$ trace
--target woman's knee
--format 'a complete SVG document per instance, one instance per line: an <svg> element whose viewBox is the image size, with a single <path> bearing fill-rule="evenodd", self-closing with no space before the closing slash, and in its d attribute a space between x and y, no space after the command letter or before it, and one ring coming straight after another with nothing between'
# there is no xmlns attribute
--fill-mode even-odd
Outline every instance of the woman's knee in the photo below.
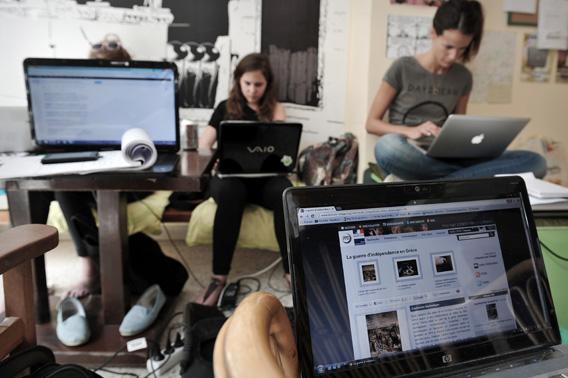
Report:
<svg viewBox="0 0 568 378"><path fill-rule="evenodd" d="M526 163L529 168L537 178L542 178L546 175L547 171L547 163L545 158L541 155L537 153L530 151L523 151L525 156Z"/></svg>
<svg viewBox="0 0 568 378"><path fill-rule="evenodd" d="M375 146L375 156L377 163L383 167L387 167L392 159L396 159L398 154L404 143L407 143L404 137L398 134L388 134L381 136Z"/></svg>
<svg viewBox="0 0 568 378"><path fill-rule="evenodd" d="M236 178L228 178L222 179L215 177L213 177L210 182L209 187L210 194L219 205L219 203L236 202L242 202L246 200L247 193L245 184L240 179Z"/></svg>

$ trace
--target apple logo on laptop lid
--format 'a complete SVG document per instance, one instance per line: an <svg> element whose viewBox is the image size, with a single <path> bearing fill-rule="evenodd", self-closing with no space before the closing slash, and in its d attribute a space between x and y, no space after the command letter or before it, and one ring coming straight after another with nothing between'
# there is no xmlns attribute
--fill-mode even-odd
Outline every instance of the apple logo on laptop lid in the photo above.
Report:
<svg viewBox="0 0 568 378"><path fill-rule="evenodd" d="M472 137L471 142L472 144L477 145L481 143L485 137L486 136L482 133L478 135L474 135L476 136Z"/></svg>

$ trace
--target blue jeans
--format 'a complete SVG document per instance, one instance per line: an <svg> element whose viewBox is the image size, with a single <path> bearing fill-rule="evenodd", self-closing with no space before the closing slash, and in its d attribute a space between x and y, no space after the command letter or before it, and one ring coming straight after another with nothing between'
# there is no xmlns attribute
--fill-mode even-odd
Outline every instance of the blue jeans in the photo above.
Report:
<svg viewBox="0 0 568 378"><path fill-rule="evenodd" d="M398 134L386 134L380 138L375 147L375 156L378 163L386 172L393 174L405 180L427 180L444 178L455 179L489 177L499 174L533 172L536 177L541 178L546 174L546 160L540 155L533 152L520 150L506 151L498 157L491 159L469 159L465 160L447 159L441 160L430 157L421 152L413 145L409 144L406 138Z"/></svg>

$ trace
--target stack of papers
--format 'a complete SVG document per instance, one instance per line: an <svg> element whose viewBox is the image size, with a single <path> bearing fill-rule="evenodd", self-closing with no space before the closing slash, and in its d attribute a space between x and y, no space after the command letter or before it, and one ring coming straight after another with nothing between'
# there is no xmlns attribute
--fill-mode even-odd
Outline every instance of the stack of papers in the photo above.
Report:
<svg viewBox="0 0 568 378"><path fill-rule="evenodd" d="M561 202L568 201L568 188L563 186L551 183L541 179L536 178L532 172L527 172L514 175L522 177L526 185L531 205L556 203ZM508 176L506 175L496 175L499 176Z"/></svg>
<svg viewBox="0 0 568 378"><path fill-rule="evenodd" d="M70 174L84 174L107 171L112 171L128 169L137 169L143 164L139 161L127 161L123 156L122 151L104 151L100 152L100 158L94 161L75 162L52 164L42 164L41 161L44 155L22 156L18 155L1 157L0 161L0 180L29 177L35 177Z"/></svg>

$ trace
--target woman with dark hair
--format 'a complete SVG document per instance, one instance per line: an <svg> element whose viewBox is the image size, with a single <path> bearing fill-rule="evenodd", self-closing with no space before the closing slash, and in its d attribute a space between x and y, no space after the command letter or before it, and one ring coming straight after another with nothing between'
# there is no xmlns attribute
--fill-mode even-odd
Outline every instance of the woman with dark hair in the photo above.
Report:
<svg viewBox="0 0 568 378"><path fill-rule="evenodd" d="M213 176L209 184L209 192L217 204L213 230L213 275L209 285L195 302L215 306L226 281L239 233L243 211L247 203L254 203L274 211L274 226L283 261L286 278L289 282L282 200L282 192L292 185L286 177L280 176L264 178L221 178ZM238 63L233 75L233 85L227 100L221 102L215 109L209 123L200 138L199 143L200 148L211 148L216 141L219 124L224 120L273 121L281 121L285 119L284 107L276 99L274 78L268 58L263 55L254 53L246 56Z"/></svg>
<svg viewBox="0 0 568 378"><path fill-rule="evenodd" d="M400 58L394 62L385 75L370 109L366 124L366 131L381 137L375 147L375 155L378 163L385 172L409 180L416 179L463 178L486 177L501 173L533 172L537 177L543 177L546 170L546 162L542 156L528 151L508 151L493 159L436 159L428 156L420 149L428 146L439 133L444 122L449 114L465 114L473 83L471 72L462 64L471 60L478 52L482 39L484 19L481 3L474 0L448 0L439 7L434 17L431 34L432 46L427 52L413 56ZM388 110L388 121L382 119Z"/></svg>

